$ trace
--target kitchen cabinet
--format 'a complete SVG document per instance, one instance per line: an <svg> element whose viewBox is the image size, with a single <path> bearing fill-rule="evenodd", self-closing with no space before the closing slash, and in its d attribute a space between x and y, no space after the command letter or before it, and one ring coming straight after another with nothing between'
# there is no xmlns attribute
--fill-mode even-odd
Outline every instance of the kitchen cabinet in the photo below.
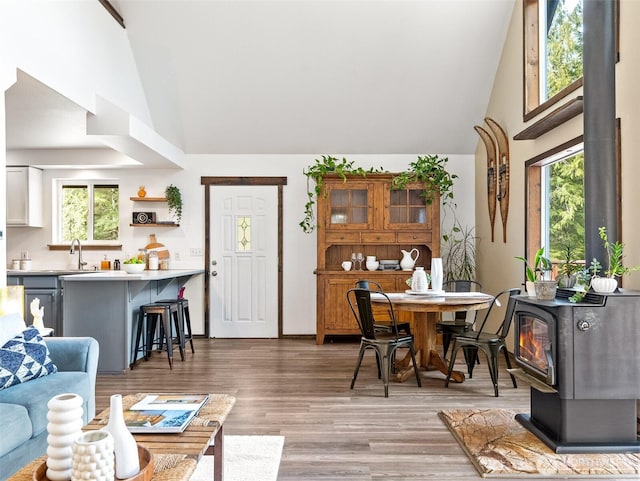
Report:
<svg viewBox="0 0 640 481"><path fill-rule="evenodd" d="M171 221L159 221L151 222L147 220L145 215L145 222L136 222L135 220L129 225L132 227L179 227L178 223ZM167 201L166 197L130 197L130 201L137 202L155 203L162 202L166 203Z"/></svg>
<svg viewBox="0 0 640 481"><path fill-rule="evenodd" d="M379 282L385 291L403 291L408 288L406 281L413 273L397 270L380 270L374 271L358 270L356 265L349 271L344 271L341 266L342 261L350 260L352 252L362 252L364 256L376 256L378 260L399 260L403 249L407 251L416 248L419 254L416 265L422 265L429 271L432 257L440 256L440 202L438 198L428 205L422 196L425 184L421 183L409 184L405 190L391 190L391 180L394 174L368 174L366 178L348 175L346 181L336 175L328 175L323 178L323 189L317 200L317 312L316 343L323 344L326 335L351 335L361 333L346 302L346 293L360 278ZM396 313L398 320L404 319L400 313Z"/></svg>
<svg viewBox="0 0 640 481"><path fill-rule="evenodd" d="M11 166L6 168L7 226L39 227L43 227L43 183L42 170L33 167L25 166Z"/></svg>
<svg viewBox="0 0 640 481"><path fill-rule="evenodd" d="M53 329L56 336L63 336L62 309L62 289L61 284L57 275L18 275L8 274L7 279L7 285L20 285L24 286L24 303L25 321L28 325L32 324L33 320L30 309L31 302L37 297L40 301L40 306L44 308L44 316L43 320L44 326Z"/></svg>

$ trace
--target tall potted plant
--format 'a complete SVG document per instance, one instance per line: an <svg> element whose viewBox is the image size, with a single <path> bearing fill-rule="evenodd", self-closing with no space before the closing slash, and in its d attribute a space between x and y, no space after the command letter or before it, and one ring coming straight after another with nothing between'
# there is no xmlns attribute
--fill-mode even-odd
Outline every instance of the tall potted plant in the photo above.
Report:
<svg viewBox="0 0 640 481"><path fill-rule="evenodd" d="M557 279L559 287L568 288L574 287L577 281L577 274L584 268L574 259L573 248L569 245L564 245L564 260L559 269L559 275Z"/></svg>
<svg viewBox="0 0 640 481"><path fill-rule="evenodd" d="M449 233L443 235L442 255L446 282L457 280L464 280L471 281L475 280L476 266L475 262L476 252L476 238L473 227L464 226L456 219Z"/></svg>
<svg viewBox="0 0 640 481"><path fill-rule="evenodd" d="M615 291L618 284L617 278L632 271L640 270L640 266L627 267L623 265L624 244L618 241L614 242L609 242L606 227L599 227L599 234L606 252L606 259L607 265L604 271L604 277L598 275L602 267L596 258L592 260L590 269L593 275L591 282L591 287L597 292L601 292L606 293Z"/></svg>

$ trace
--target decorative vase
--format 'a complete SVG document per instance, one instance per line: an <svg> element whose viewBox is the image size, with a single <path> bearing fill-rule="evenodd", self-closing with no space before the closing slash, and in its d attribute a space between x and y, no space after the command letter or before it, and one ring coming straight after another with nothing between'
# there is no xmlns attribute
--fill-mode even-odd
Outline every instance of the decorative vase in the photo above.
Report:
<svg viewBox="0 0 640 481"><path fill-rule="evenodd" d="M48 409L47 418L48 422L47 427L47 467L46 476L51 481L65 481L71 479L72 469L72 446L75 439L82 433L81 429L83 425L83 398L75 393L65 393L52 397L47 404Z"/></svg>
<svg viewBox="0 0 640 481"><path fill-rule="evenodd" d="M103 430L107 431L112 435L114 445L116 477L122 479L128 478L137 474L140 470L137 444L133 436L128 430L124 420L122 402L122 396L119 394L113 394L110 399L110 407L109 420L107 425Z"/></svg>
<svg viewBox="0 0 640 481"><path fill-rule="evenodd" d="M535 287L535 295L536 299L541 300L554 300L556 295L557 289L557 282L549 280L542 280L538 281L535 281L534 285Z"/></svg>
<svg viewBox="0 0 640 481"><path fill-rule="evenodd" d="M427 291L428 287L428 282L426 274L423 267L416 267L412 277L411 288L412 291L423 292Z"/></svg>
<svg viewBox="0 0 640 481"><path fill-rule="evenodd" d="M112 435L108 432L103 430L92 431L81 434L74 442L72 447L73 457L71 481L112 481L114 478L114 443Z"/></svg>
<svg viewBox="0 0 640 481"><path fill-rule="evenodd" d="M137 193L138 197L142 198L146 197L146 193L145 186L140 185Z"/></svg>
<svg viewBox="0 0 640 481"><path fill-rule="evenodd" d="M528 297L536 297L535 287L535 283L532 281L526 281L525 284L526 290Z"/></svg>
<svg viewBox="0 0 640 481"><path fill-rule="evenodd" d="M603 277L594 277L591 281L591 286L595 292L604 293L611 293L615 291L617 287L617 281L615 278Z"/></svg>
<svg viewBox="0 0 640 481"><path fill-rule="evenodd" d="M442 258L432 258L431 263L431 287L433 291L441 291L443 283L443 273Z"/></svg>

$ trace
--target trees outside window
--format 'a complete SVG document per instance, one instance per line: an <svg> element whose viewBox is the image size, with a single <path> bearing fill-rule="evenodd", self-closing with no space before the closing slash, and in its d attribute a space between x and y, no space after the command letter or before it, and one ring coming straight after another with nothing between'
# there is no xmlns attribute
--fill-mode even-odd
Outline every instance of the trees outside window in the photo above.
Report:
<svg viewBox="0 0 640 481"><path fill-rule="evenodd" d="M569 246L576 260L584 260L585 245L584 216L584 155L582 151L555 162L546 166L544 176L546 180L542 195L543 199L548 199L548 209L547 222L542 226L544 233L543 238L547 238L546 246L549 258L553 260L563 259L565 255L567 246Z"/></svg>
<svg viewBox="0 0 640 481"><path fill-rule="evenodd" d="M88 182L74 182L60 183L59 230L58 241L63 242L71 241L76 238L87 241L108 241L117 240L119 236L119 185Z"/></svg>
<svg viewBox="0 0 640 481"><path fill-rule="evenodd" d="M545 64L546 75L542 76L543 82L541 89L545 94L543 100L551 98L583 76L583 29L582 0L554 0L546 3L551 11L547 11L547 17L550 21L546 28L547 32L545 46Z"/></svg>
<svg viewBox="0 0 640 481"><path fill-rule="evenodd" d="M524 0L524 41L525 45L524 66L524 120L528 121L577 89L582 86L582 55L583 51L582 30L582 0Z"/></svg>

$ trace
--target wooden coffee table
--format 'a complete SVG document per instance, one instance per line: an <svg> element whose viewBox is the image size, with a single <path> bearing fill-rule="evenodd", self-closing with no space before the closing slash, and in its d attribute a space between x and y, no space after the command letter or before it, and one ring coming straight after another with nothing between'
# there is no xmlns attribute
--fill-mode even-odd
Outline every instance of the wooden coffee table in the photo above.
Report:
<svg viewBox="0 0 640 481"><path fill-rule="evenodd" d="M155 464L154 481L164 479L168 471L173 471L179 464L189 460L196 461L189 463L190 468L189 476L203 455L208 454L214 454L214 468L213 477L214 481L222 481L224 473L223 466L224 441L223 430L225 420L235 403L235 397L224 394L209 394L208 400L186 429L180 433L166 433L150 434L134 433L137 442L149 449L154 456ZM109 416L109 407L101 412L83 429L88 430L100 429L106 426ZM175 393L139 393L122 397L123 408L126 409L150 394L177 394ZM209 448L213 440L213 449ZM172 480L172 475L167 477ZM181 470L184 471L184 465Z"/></svg>

